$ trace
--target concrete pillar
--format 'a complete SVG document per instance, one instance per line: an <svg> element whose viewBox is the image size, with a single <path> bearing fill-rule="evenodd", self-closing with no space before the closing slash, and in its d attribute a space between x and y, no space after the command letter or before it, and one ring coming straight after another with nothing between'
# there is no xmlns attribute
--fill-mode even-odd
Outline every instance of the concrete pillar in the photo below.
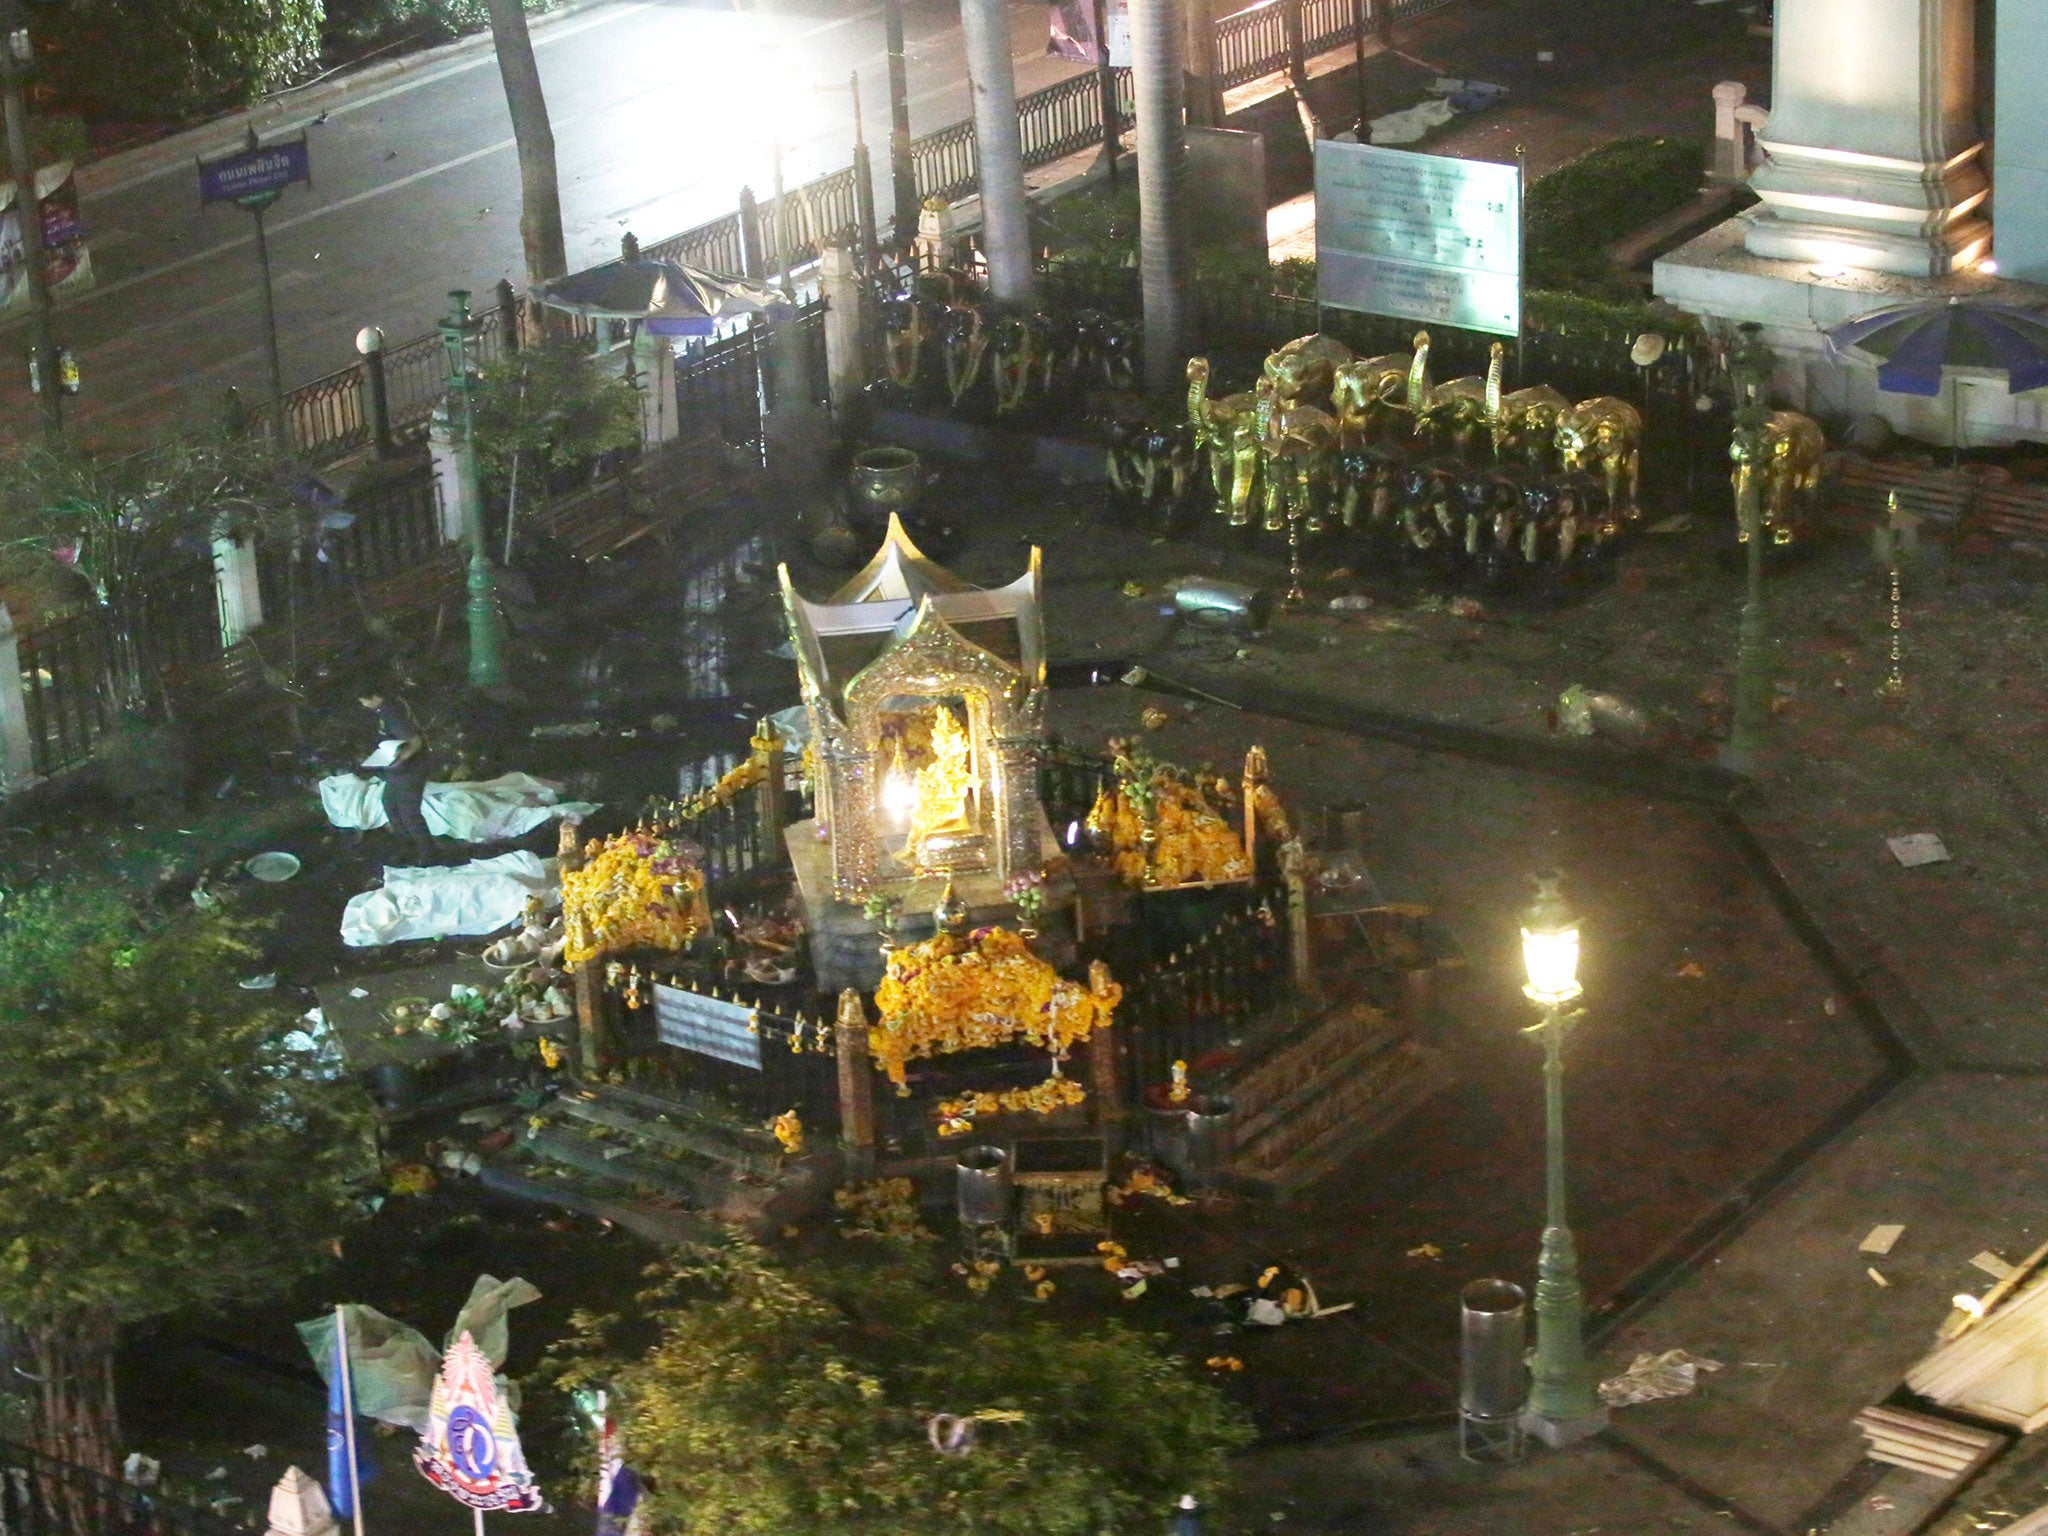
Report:
<svg viewBox="0 0 2048 1536"><path fill-rule="evenodd" d="M1746 129L1736 114L1746 101L1747 88L1741 81L1722 81L1711 88L1714 107L1714 136L1710 176L1715 181L1732 184L1746 180L1748 175Z"/></svg>
<svg viewBox="0 0 2048 1536"><path fill-rule="evenodd" d="M1973 263L1989 249L1990 228L1984 214L1988 188L1976 118L1974 0L1778 0L1775 17L1772 106L1762 145L1766 160L1750 178L1763 206L1749 215L1744 244L1753 255L1909 275L1938 276Z"/></svg>
<svg viewBox="0 0 2048 1536"><path fill-rule="evenodd" d="M464 541L467 527L466 480L461 471L457 434L445 400L435 404L432 410L428 437L432 472L440 518L443 544L455 544Z"/></svg>
<svg viewBox="0 0 2048 1536"><path fill-rule="evenodd" d="M868 1039L868 1023L859 991L849 988L841 992L835 1033L841 1125L841 1141L850 1177L869 1177L873 1174L878 1139L873 1084L874 1073Z"/></svg>
<svg viewBox="0 0 2048 1536"><path fill-rule="evenodd" d="M1993 216L1996 228L1995 252L2001 276L2048 283L2048 68L2048 9L2034 0L2007 0L1998 7L1994 61L1996 105L1996 185L1993 197Z"/></svg>
<svg viewBox="0 0 2048 1536"><path fill-rule="evenodd" d="M31 784L36 778L31 736L27 717L25 691L22 684L18 640L12 617L5 603L0 603L0 793L14 792Z"/></svg>
<svg viewBox="0 0 2048 1536"><path fill-rule="evenodd" d="M1007 6L1001 0L962 0L961 13L978 150L983 249L988 261L991 296L997 304L1022 306L1031 303L1036 288L1022 162L1021 130L1018 118Z"/></svg>
<svg viewBox="0 0 2048 1536"><path fill-rule="evenodd" d="M254 540L221 536L213 538L212 549L223 645L230 648L263 624L263 609Z"/></svg>
<svg viewBox="0 0 2048 1536"><path fill-rule="evenodd" d="M666 336L652 335L643 330L634 338L634 381L641 394L641 418L643 447L652 449L673 440L679 429L676 381L672 339Z"/></svg>
<svg viewBox="0 0 2048 1536"><path fill-rule="evenodd" d="M272 1490L268 1510L268 1536L336 1536L338 1525L326 1495L319 1482L294 1465L289 1467Z"/></svg>
<svg viewBox="0 0 2048 1536"><path fill-rule="evenodd" d="M857 406L870 377L869 353L859 263L853 250L827 246L820 255L821 286L826 305L825 334L828 382L833 411L843 421Z"/></svg>
<svg viewBox="0 0 2048 1536"><path fill-rule="evenodd" d="M1164 398L1184 375L1188 344L1190 258L1185 183L1183 24L1178 0L1131 0L1132 63L1140 208L1139 249L1143 308L1145 384L1148 393Z"/></svg>

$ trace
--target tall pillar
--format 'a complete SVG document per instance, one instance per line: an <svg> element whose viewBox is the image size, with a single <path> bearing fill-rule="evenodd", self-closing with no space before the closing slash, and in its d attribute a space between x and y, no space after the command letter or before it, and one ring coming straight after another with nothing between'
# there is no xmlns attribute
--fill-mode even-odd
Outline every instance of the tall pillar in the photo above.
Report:
<svg viewBox="0 0 2048 1536"><path fill-rule="evenodd" d="M640 392L642 441L644 448L654 449L674 439L679 431L677 392L672 339L666 336L648 333L643 328L634 340L635 383Z"/></svg>
<svg viewBox="0 0 2048 1536"><path fill-rule="evenodd" d="M232 647L263 623L263 608L254 540L218 535L211 541L223 646Z"/></svg>
<svg viewBox="0 0 2048 1536"><path fill-rule="evenodd" d="M1185 184L1183 15L1177 0L1132 0L1130 10L1140 210L1139 248L1144 324L1145 385L1151 395L1166 396L1184 374L1189 332L1189 239Z"/></svg>
<svg viewBox="0 0 2048 1536"><path fill-rule="evenodd" d="M1750 180L1763 205L1749 216L1744 244L1753 255L1909 275L1938 276L1973 263L1988 250L1991 229L1983 215L1988 188L1976 118L1974 0L1778 0L1775 17L1772 102L1768 125L1759 138L1766 158Z"/></svg>
<svg viewBox="0 0 2048 1536"><path fill-rule="evenodd" d="M1033 299L1035 283L1007 9L1002 0L962 0L961 9L978 152L983 246L988 261L991 297L1000 305L1027 305Z"/></svg>
<svg viewBox="0 0 2048 1536"><path fill-rule="evenodd" d="M2048 284L2048 68L2048 7L2022 0L2007 0L1998 7L1994 59L1996 115L1994 148L1996 183L1993 200L1998 268L2002 276Z"/></svg>
<svg viewBox="0 0 2048 1536"><path fill-rule="evenodd" d="M447 402L443 400L435 403L432 409L428 436L432 474L440 517L440 529L443 544L457 544L465 539L468 526L466 481L461 472L456 430L451 419Z"/></svg>
<svg viewBox="0 0 2048 1536"><path fill-rule="evenodd" d="M36 777L32 740L27 716L25 691L22 683L18 638L10 612L4 602L0 602L0 795L27 787Z"/></svg>
<svg viewBox="0 0 2048 1536"><path fill-rule="evenodd" d="M829 392L834 412L844 422L858 407L870 378L861 276L855 252L842 246L828 246L820 252L820 283L826 306L825 323L826 362Z"/></svg>

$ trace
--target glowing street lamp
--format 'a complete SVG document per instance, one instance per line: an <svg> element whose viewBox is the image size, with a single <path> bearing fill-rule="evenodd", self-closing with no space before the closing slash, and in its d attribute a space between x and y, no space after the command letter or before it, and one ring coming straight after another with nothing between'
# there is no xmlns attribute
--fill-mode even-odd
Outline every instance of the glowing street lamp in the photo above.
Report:
<svg viewBox="0 0 2048 1536"><path fill-rule="evenodd" d="M1541 1032L1545 1048L1546 1167L1546 1223L1542 1238L1534 1305L1538 1325L1530 1395L1522 1420L1527 1431L1553 1446L1565 1446L1598 1431L1607 1423L1584 1347L1584 1301L1567 1213L1564 1143L1562 1042L1578 1011L1565 1011L1584 991L1579 982L1580 921L1558 889L1563 877L1554 870L1536 875L1538 892L1523 920L1521 932L1527 996L1543 1010L1543 1019L1527 1032Z"/></svg>

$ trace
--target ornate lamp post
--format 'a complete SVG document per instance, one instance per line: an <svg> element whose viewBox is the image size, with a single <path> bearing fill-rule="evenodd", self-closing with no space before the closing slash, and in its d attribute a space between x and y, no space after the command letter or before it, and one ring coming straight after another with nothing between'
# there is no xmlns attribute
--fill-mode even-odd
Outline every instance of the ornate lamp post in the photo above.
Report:
<svg viewBox="0 0 2048 1536"><path fill-rule="evenodd" d="M1741 773L1753 773L1769 704L1768 619L1763 578L1763 521L1762 516L1763 434L1770 414L1765 393L1774 367L1774 355L1761 338L1759 325L1744 324L1740 339L1729 354L1729 369L1738 393L1730 455L1736 466L1736 511L1745 553L1745 595L1740 617L1736 673L1726 765Z"/></svg>
<svg viewBox="0 0 2048 1536"><path fill-rule="evenodd" d="M470 311L468 290L453 290L450 315L439 326L451 369L448 386L457 438L456 451L463 509L463 529L468 558L466 611L470 642L468 680L476 688L499 687L502 677L492 569L486 556L482 491L475 442L475 397L480 384L481 355L480 326Z"/></svg>
<svg viewBox="0 0 2048 1536"><path fill-rule="evenodd" d="M1523 992L1544 1011L1542 1021L1525 1032L1542 1034L1545 1048L1546 1170L1546 1225L1543 1233L1534 1306L1538 1326L1530 1395L1523 1417L1525 1429L1552 1446L1568 1445L1604 1428L1607 1416L1599 1403L1583 1340L1584 1303L1573 1240L1568 1227L1564 1151L1562 1038L1581 1011L1569 1007L1583 992L1577 978L1580 934L1578 919L1558 890L1562 876L1553 870L1537 874L1538 893L1522 922L1522 948L1527 981Z"/></svg>

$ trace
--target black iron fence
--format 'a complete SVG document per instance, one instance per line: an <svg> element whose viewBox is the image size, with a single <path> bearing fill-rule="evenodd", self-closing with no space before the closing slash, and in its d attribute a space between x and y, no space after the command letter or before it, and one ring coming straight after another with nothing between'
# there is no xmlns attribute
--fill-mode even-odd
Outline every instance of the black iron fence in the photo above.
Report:
<svg viewBox="0 0 2048 1536"><path fill-rule="evenodd" d="M248 1536L248 1527L197 1506L183 1504L150 1491L135 1488L85 1467L52 1458L24 1446L0 1440L0 1532L7 1536Z"/></svg>
<svg viewBox="0 0 2048 1536"><path fill-rule="evenodd" d="M110 628L103 611L94 610L20 634L19 655L33 767L38 776L46 777L88 761L98 740L111 727L113 714L110 684L113 659Z"/></svg>
<svg viewBox="0 0 2048 1536"><path fill-rule="evenodd" d="M1255 1021L1287 996L1286 942L1276 931L1270 903L1240 901L1225 907L1210 926L1119 975L1125 992L1116 1017L1126 1056L1124 1078L1133 1101L1141 1102L1171 1081L1173 1062L1185 1062L1194 1076L1240 1044Z"/></svg>
<svg viewBox="0 0 2048 1536"><path fill-rule="evenodd" d="M431 472L423 468L357 493L339 516L330 517L315 539L295 545L285 540L260 543L257 550L258 582L266 623L284 624L350 601L357 586L424 565L443 549L437 494Z"/></svg>

